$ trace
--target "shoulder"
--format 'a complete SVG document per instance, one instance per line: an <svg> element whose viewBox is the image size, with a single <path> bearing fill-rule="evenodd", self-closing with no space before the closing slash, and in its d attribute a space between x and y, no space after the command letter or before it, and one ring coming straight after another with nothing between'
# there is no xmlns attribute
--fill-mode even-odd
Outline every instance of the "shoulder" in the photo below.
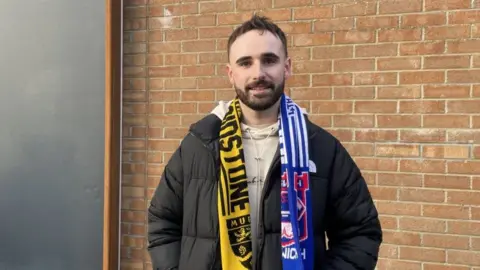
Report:
<svg viewBox="0 0 480 270"><path fill-rule="evenodd" d="M221 120L217 116L213 114L208 114L190 125L187 133L182 140L180 145L183 152L191 153L199 150L203 150L205 147L210 148L214 147L213 144L218 140L221 123Z"/></svg>
<svg viewBox="0 0 480 270"><path fill-rule="evenodd" d="M338 138L325 129L307 120L307 124L309 131L309 139L310 159L315 165L317 169L317 174L322 176L328 178L332 175L333 171L337 170L340 165L350 164L348 167L355 165L348 152ZM344 169L352 169L350 168L341 167Z"/></svg>

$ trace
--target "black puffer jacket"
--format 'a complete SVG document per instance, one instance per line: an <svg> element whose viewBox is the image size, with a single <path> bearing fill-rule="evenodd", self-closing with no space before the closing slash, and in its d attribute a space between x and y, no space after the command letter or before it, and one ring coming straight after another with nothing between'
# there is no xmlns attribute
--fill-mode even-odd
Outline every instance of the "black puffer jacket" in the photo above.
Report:
<svg viewBox="0 0 480 270"><path fill-rule="evenodd" d="M189 134L185 137L167 165L148 209L148 230L149 250L154 270L178 269L183 270L222 270L219 243L219 229L217 211L217 187L219 163L218 138L221 120L212 113L191 126ZM382 233L377 212L366 184L359 170L347 152L336 138L307 120L311 160L315 163L318 172L310 174L313 213L315 260L315 270L375 270L380 245L382 241ZM262 197L263 203L259 219L262 223L260 228L258 253L253 260L255 270L282 270L280 236L280 158L278 150L268 175ZM325 231L329 241L326 251Z"/></svg>

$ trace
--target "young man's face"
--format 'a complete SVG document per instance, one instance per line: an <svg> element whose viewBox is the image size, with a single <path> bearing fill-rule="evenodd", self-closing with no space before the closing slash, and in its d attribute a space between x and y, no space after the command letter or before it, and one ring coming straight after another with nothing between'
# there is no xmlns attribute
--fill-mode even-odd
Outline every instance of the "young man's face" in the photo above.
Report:
<svg viewBox="0 0 480 270"><path fill-rule="evenodd" d="M261 32L256 30L252 30L238 37L232 45L230 49L229 65L227 67L228 74L230 81L234 86L237 94L241 102L250 108L257 111L266 110L276 103L283 93L286 79L291 73L291 60L285 56L283 45L280 39L275 35L268 31Z"/></svg>

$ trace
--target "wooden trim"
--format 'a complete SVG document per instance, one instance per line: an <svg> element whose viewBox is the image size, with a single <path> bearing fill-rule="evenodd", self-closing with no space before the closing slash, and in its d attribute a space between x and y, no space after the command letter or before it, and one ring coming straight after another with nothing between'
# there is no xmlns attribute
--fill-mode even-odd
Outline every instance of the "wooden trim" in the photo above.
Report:
<svg viewBox="0 0 480 270"><path fill-rule="evenodd" d="M103 244L103 270L115 270L119 269L119 248L120 216L119 212L120 208L120 199L121 153L121 112L122 58L121 54L122 42L122 0L105 0L106 7L105 36L105 110L105 141L104 174L104 211Z"/></svg>

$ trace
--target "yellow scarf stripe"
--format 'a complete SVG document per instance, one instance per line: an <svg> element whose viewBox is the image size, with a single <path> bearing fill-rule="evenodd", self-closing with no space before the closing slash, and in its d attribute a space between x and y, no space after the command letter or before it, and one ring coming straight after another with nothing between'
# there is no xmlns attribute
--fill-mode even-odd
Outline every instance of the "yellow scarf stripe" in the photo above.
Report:
<svg viewBox="0 0 480 270"><path fill-rule="evenodd" d="M220 158L221 164L220 181L218 191L218 205L220 236L220 241L222 268L230 270L240 270L251 269L252 255L250 209L248 191L248 184L243 152L242 138L240 122L241 112L239 101L235 98L230 105L227 113L222 121L220 133Z"/></svg>

